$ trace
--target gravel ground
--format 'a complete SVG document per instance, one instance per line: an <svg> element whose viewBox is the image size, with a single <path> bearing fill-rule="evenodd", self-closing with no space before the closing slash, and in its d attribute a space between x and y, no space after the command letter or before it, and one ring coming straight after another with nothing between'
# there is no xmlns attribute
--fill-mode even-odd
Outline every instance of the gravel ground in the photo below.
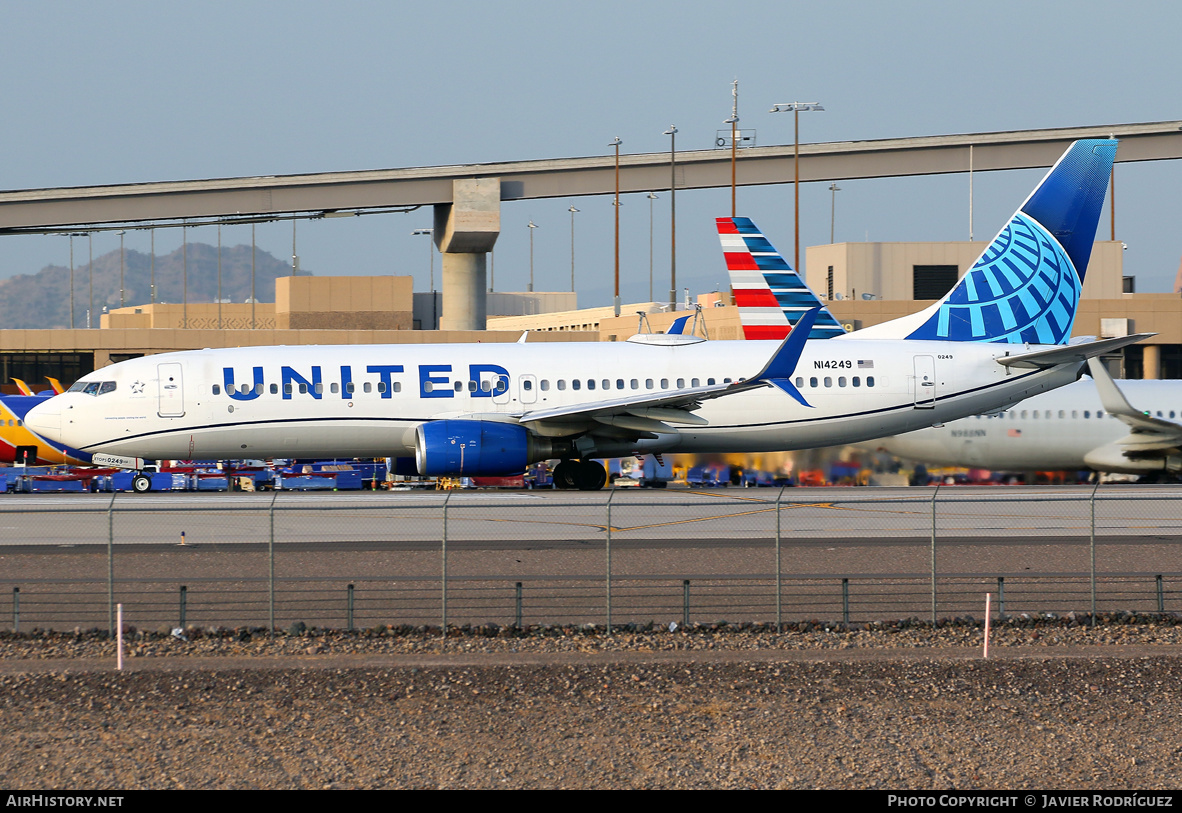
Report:
<svg viewBox="0 0 1182 813"><path fill-rule="evenodd" d="M1173 789L1182 784L1182 656L1182 618L1120 615L1089 629L1072 619L1013 619L994 633L990 660L980 658L981 627L967 620L936 627L911 621L846 630L802 623L781 634L757 627L696 627L682 632L625 630L609 637L594 629L468 630L443 639L427 630L382 629L355 633L298 629L272 639L250 630L188 630L187 642L163 633L130 634L125 672L114 672L114 644L99 633L0 635L0 786L28 789L253 788L688 788L1066 789Z"/></svg>

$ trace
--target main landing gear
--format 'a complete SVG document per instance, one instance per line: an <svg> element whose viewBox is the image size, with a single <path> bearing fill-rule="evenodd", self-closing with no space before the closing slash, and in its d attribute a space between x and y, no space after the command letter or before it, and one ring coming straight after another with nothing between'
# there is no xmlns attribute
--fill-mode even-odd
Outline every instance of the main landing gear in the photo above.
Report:
<svg viewBox="0 0 1182 813"><path fill-rule="evenodd" d="M560 461L553 471L553 480L557 489L575 489L588 491L601 490L607 482L607 473L605 467L599 462L592 460L568 460Z"/></svg>

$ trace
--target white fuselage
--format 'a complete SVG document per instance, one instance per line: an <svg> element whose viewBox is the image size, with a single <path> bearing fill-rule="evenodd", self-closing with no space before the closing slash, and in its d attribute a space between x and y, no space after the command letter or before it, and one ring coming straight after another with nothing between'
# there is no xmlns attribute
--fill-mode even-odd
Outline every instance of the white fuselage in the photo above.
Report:
<svg viewBox="0 0 1182 813"><path fill-rule="evenodd" d="M1035 396L1010 409L972 416L936 427L880 439L874 445L900 457L931 464L1019 471L1099 469L1103 471L1135 473L1163 469L1165 455L1136 462L1124 458L1116 445L1130 434L1129 426L1103 409L1094 381L1087 378L1042 395ZM1118 380L1120 390L1137 409L1164 420L1182 422L1182 381Z"/></svg>
<svg viewBox="0 0 1182 813"><path fill-rule="evenodd" d="M79 450L142 458L227 458L404 456L414 454L414 427L443 417L514 422L531 411L622 398L650 399L664 392L756 376L777 348L775 341L712 341L671 347L631 342L606 344L568 343L251 347L170 353L130 360L92 372L79 382L114 382L105 392L83 393L78 385L30 413L29 425ZM1015 370L996 363L996 357L1040 348L1020 345L852 339L808 342L792 376L809 408L775 386L705 401L695 414L709 421L634 443L636 450L702 452L788 450L855 442L899 433L1006 406L1075 380L1078 363L1045 370ZM587 450L586 457L603 456L604 448ZM499 393L495 382L503 377L508 387Z"/></svg>

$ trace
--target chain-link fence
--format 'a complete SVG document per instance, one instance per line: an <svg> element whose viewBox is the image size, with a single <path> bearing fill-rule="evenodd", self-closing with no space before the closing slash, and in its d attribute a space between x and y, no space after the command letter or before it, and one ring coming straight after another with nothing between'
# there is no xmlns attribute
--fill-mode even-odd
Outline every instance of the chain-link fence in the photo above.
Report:
<svg viewBox="0 0 1182 813"><path fill-rule="evenodd" d="M985 592L1003 614L1182 611L1182 492L1175 487L1092 486L1080 488L1028 489L1011 488L616 490L598 493L482 492L383 493L7 496L0 499L0 617L13 629L113 628L115 603L123 603L127 622L142 628L208 626L283 629L297 622L330 627L505 625L730 622L778 623L806 619L853 622L982 614Z"/></svg>

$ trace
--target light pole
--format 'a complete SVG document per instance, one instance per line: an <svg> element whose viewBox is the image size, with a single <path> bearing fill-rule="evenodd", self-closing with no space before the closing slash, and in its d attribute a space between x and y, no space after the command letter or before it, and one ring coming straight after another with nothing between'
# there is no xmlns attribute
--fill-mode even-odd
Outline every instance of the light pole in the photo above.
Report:
<svg viewBox="0 0 1182 813"><path fill-rule="evenodd" d="M623 141L616 137L607 145L615 148L615 196L614 200L615 214L615 273L614 296L614 316L619 317L621 312L619 276L620 278L619 245L619 209L620 205L619 194L619 148Z"/></svg>
<svg viewBox="0 0 1182 813"><path fill-rule="evenodd" d="M574 232L574 214L581 211L572 205L567 209L570 213L571 264L571 293L575 292L575 255Z"/></svg>
<svg viewBox="0 0 1182 813"><path fill-rule="evenodd" d="M650 273L649 302L653 301L653 243L654 237L653 220L654 216L653 207L653 201L659 197L654 192L650 191L647 196L650 201Z"/></svg>
<svg viewBox="0 0 1182 813"><path fill-rule="evenodd" d="M73 241L75 237L87 236L85 233L69 233L70 247L70 325L71 329L75 329L75 300L74 289L75 277L74 254Z"/></svg>
<svg viewBox="0 0 1182 813"><path fill-rule="evenodd" d="M737 111L737 87L738 83L737 78L732 84L732 91L733 101L731 117L723 122L731 124L731 141L732 197L732 218L736 217L737 156L737 126L739 119Z"/></svg>
<svg viewBox="0 0 1182 813"><path fill-rule="evenodd" d="M118 233L120 237L120 308L124 307L125 302L124 285L124 240L125 230L119 230Z"/></svg>
<svg viewBox="0 0 1182 813"><path fill-rule="evenodd" d="M670 161L671 167L670 197L671 203L671 281L669 299L671 310L676 310L676 220L675 197L676 176L675 163L675 136L678 131L675 125L671 125L669 129L663 133L671 137Z"/></svg>
<svg viewBox="0 0 1182 813"><path fill-rule="evenodd" d="M830 244L833 244L834 240L835 207L835 200L836 192L841 190L834 181L829 188L831 192L831 227Z"/></svg>
<svg viewBox="0 0 1182 813"><path fill-rule="evenodd" d="M538 227L531 219L527 225L529 230L530 242L530 279L527 291L532 293L534 290L534 230Z"/></svg>
<svg viewBox="0 0 1182 813"><path fill-rule="evenodd" d="M433 294L435 290L433 271L433 259L434 243L432 238L429 247L429 274L430 290ZM412 236L426 236L431 237L433 234L433 228L426 228L422 229L416 229L412 231Z"/></svg>
<svg viewBox="0 0 1182 813"><path fill-rule="evenodd" d="M799 225L799 111L814 111L823 112L824 108L819 103L813 102L808 103L795 102L791 103L774 105L770 112L794 112L794 191L795 195L794 204L795 231L794 270L800 273L799 250L800 246Z"/></svg>
<svg viewBox="0 0 1182 813"><path fill-rule="evenodd" d="M91 233L87 233L88 241L88 250L89 254L88 263L89 291L89 300L87 312L87 328L92 328L93 300L93 239Z"/></svg>

